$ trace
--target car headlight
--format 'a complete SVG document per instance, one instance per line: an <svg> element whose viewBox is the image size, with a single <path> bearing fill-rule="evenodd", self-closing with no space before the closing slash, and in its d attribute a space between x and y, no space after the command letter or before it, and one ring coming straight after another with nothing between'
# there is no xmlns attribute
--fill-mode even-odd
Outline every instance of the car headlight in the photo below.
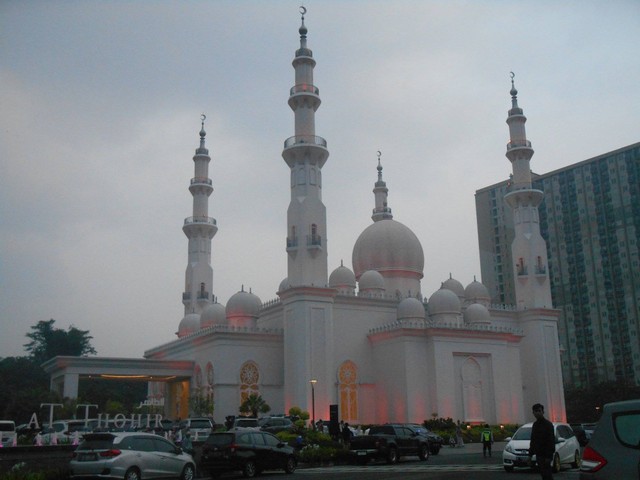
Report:
<svg viewBox="0 0 640 480"><path fill-rule="evenodd" d="M505 448L505 452L506 451L510 453L515 454L515 452L513 446L509 443L508 443Z"/></svg>

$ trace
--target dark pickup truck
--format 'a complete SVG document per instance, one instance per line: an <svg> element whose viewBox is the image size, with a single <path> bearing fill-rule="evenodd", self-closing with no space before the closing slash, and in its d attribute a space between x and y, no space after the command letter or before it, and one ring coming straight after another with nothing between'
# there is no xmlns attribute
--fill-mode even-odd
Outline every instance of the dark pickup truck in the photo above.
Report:
<svg viewBox="0 0 640 480"><path fill-rule="evenodd" d="M360 463L366 463L371 459L377 460L384 459L387 463L392 464L398 462L399 458L405 456L416 455L422 460L427 460L429 456L429 446L428 441L425 436L420 435L407 426L392 424L387 424L378 426L372 426L367 435L352 437L349 448L351 455Z"/></svg>

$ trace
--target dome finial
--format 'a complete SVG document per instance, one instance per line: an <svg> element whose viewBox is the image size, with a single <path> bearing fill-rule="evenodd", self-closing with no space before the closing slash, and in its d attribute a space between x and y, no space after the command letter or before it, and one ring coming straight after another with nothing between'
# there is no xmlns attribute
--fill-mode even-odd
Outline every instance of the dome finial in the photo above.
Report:
<svg viewBox="0 0 640 480"><path fill-rule="evenodd" d="M381 165L381 155L382 155L381 151L377 150L378 164L377 168L378 174L378 181L382 181L382 172L383 168Z"/></svg>
<svg viewBox="0 0 640 480"><path fill-rule="evenodd" d="M510 73L511 81L512 88L511 88L510 92L512 99L512 106L513 108L517 108L517 96L518 92L516 88L515 89L514 80L515 74L512 70Z"/></svg>
<svg viewBox="0 0 640 480"><path fill-rule="evenodd" d="M304 23L304 16L307 12L307 9L302 4L299 9L299 11L301 15L301 27L299 28L299 32L301 36L301 38L306 38L307 30L307 29Z"/></svg>
<svg viewBox="0 0 640 480"><path fill-rule="evenodd" d="M205 146L205 140L206 132L204 128L204 123L206 119L206 116L203 112L200 117L201 119L201 129L199 133L200 137L200 145L198 149L196 151L197 154L208 154L208 151Z"/></svg>

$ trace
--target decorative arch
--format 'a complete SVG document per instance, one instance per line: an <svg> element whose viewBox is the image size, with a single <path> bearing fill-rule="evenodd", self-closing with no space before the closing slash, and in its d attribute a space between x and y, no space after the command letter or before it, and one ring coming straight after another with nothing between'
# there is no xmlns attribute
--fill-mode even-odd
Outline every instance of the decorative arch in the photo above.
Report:
<svg viewBox="0 0 640 480"><path fill-rule="evenodd" d="M358 420L357 381L357 366L353 361L347 360L340 365L338 371L339 408L341 413L342 419L348 422L354 422Z"/></svg>
<svg viewBox="0 0 640 480"><path fill-rule="evenodd" d="M194 369L194 374L195 384L194 393L199 395L202 390L203 384L203 379L202 370L199 364L196 364L195 368Z"/></svg>
<svg viewBox="0 0 640 480"><path fill-rule="evenodd" d="M468 357L464 362L461 369L461 375L463 394L464 417L465 421L481 421L484 419L483 412L483 389L480 365L476 359L472 357Z"/></svg>
<svg viewBox="0 0 640 480"><path fill-rule="evenodd" d="M259 395L259 369L257 365L254 361L247 361L242 366L240 370L240 403L244 402L251 394Z"/></svg>
<svg viewBox="0 0 640 480"><path fill-rule="evenodd" d="M206 393L207 399L213 406L214 394L214 372L212 363L208 362L206 366Z"/></svg>

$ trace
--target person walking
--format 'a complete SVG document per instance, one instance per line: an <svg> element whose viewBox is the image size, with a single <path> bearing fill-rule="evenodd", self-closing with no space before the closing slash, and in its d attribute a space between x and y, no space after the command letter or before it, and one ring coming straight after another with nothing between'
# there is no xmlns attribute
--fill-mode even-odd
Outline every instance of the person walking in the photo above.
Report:
<svg viewBox="0 0 640 480"><path fill-rule="evenodd" d="M481 432L481 437L483 448L483 455L486 459L487 453L490 458L492 455L492 445L494 441L493 434L488 424L485 424L485 429Z"/></svg>
<svg viewBox="0 0 640 480"><path fill-rule="evenodd" d="M536 420L533 424L532 428L529 452L529 463L532 464L532 456L535 455L536 459L541 475L542 480L553 480L551 462L555 454L555 438L554 427L552 423L544 417L544 406L536 402L531 409Z"/></svg>
<svg viewBox="0 0 640 480"><path fill-rule="evenodd" d="M462 433L462 429L459 420L458 423L456 427L456 445L459 447L464 447L464 443Z"/></svg>
<svg viewBox="0 0 640 480"><path fill-rule="evenodd" d="M343 444L348 448L353 434L350 429L349 424L345 422L343 426L342 433Z"/></svg>

